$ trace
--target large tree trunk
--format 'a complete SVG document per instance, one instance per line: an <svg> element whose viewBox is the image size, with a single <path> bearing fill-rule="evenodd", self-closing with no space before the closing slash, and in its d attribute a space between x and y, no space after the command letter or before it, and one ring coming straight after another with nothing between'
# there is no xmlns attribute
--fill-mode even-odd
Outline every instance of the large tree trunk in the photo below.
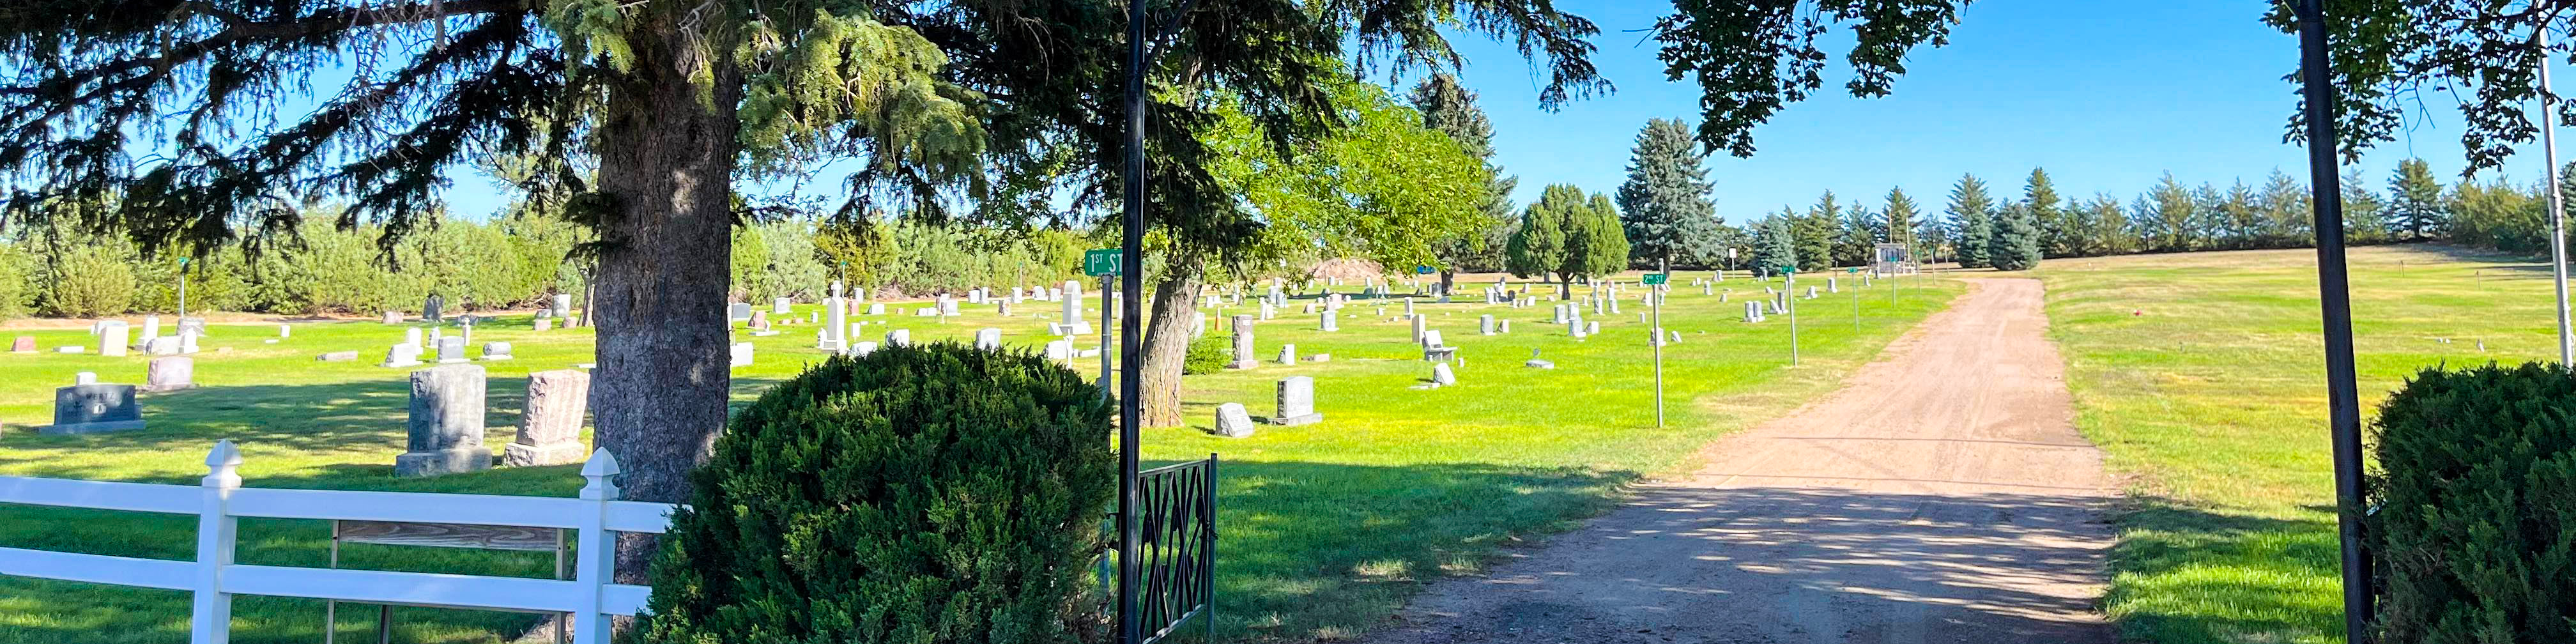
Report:
<svg viewBox="0 0 2576 644"><path fill-rule="evenodd" d="M1139 385L1140 425L1147 427L1170 427L1184 424L1181 407L1183 367L1188 346L1195 338L1195 299L1204 279L1195 269L1177 268L1168 273L1154 292L1142 349L1143 363Z"/></svg>
<svg viewBox="0 0 2576 644"><path fill-rule="evenodd" d="M1565 273L1559 273L1560 295L1559 300L1571 300L1571 291L1572 275Z"/></svg>
<svg viewBox="0 0 2576 644"><path fill-rule="evenodd" d="M598 190L609 199L599 230L602 246L592 309L599 322L591 403L597 445L610 451L623 467L622 499L682 503L689 492L686 474L705 459L726 418L729 385L728 326L724 317L730 269L730 182L738 152L739 74L717 54L713 79L691 79L681 62L699 57L685 52L691 37L665 19L631 37L639 63L611 81L598 138ZM639 579L651 551L641 539L620 544L617 568L621 579Z"/></svg>
<svg viewBox="0 0 2576 644"><path fill-rule="evenodd" d="M1440 302L1450 302L1456 271L1451 269L1443 269L1440 273L1439 291L1438 296Z"/></svg>

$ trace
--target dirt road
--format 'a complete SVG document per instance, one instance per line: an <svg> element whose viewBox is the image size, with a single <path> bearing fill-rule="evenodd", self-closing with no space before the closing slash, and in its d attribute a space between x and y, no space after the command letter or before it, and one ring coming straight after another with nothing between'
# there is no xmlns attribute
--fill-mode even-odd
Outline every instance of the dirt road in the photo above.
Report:
<svg viewBox="0 0 2576 644"><path fill-rule="evenodd" d="M1847 380L1841 391L1703 450L1704 467L1688 478L1646 486L1631 501L1591 524L1502 564L1489 576L1436 583L1388 628L1365 639L1379 644L1524 643L1742 643L1746 644L2109 643L2112 635L2096 610L2110 534L2100 515L2113 494L2101 472L2100 453L2071 428L2071 400L2062 382L2063 362L2045 334L2041 284L2030 279L1981 279L1967 293Z"/></svg>

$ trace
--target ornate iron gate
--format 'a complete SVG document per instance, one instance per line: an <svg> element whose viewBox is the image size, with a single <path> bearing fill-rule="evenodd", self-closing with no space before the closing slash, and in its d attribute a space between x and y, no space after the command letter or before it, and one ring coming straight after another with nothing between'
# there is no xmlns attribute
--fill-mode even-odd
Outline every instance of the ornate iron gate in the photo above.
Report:
<svg viewBox="0 0 2576 644"><path fill-rule="evenodd" d="M1138 622L1133 632L1142 637L1133 644L1153 644L1169 636L1194 617L1204 620L1211 642L1214 637L1213 569L1215 564L1217 457L1212 453L1207 459L1169 465L1137 473L1141 504L1135 518L1140 547L1131 560L1122 555L1121 566L1132 565L1138 578L1135 596L1119 598L1128 603Z"/></svg>

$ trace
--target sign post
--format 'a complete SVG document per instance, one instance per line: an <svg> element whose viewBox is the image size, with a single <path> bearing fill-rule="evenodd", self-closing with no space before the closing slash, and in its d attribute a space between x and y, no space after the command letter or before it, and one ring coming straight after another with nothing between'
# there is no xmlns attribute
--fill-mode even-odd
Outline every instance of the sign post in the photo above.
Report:
<svg viewBox="0 0 2576 644"><path fill-rule="evenodd" d="M1086 274L1100 278L1100 319L1099 333L1101 368L1099 386L1103 400L1107 400L1112 389L1113 353L1110 349L1112 335L1109 331L1110 324L1120 316L1111 305L1113 288L1116 276L1120 275L1123 251L1116 249L1095 249L1086 251L1084 263Z"/></svg>
<svg viewBox="0 0 2576 644"><path fill-rule="evenodd" d="M177 310L179 318L186 318L186 303L187 267L190 258L183 257L178 260L179 269L178 273Z"/></svg>
<svg viewBox="0 0 2576 644"><path fill-rule="evenodd" d="M1860 301L1861 297L1857 285L1853 292L1852 300L1854 304L1853 310L1854 314L1853 320L1855 329L1860 328ZM1848 274L1858 274L1860 269L1856 267L1848 270Z"/></svg>
<svg viewBox="0 0 2576 644"><path fill-rule="evenodd" d="M1798 332L1796 311L1798 298L1796 297L1794 281L1797 268L1793 265L1785 265L1781 267L1784 277L1784 300L1789 303L1786 307L1789 318L1791 366L1796 366L1799 360L1798 347Z"/></svg>
<svg viewBox="0 0 2576 644"><path fill-rule="evenodd" d="M1664 331L1660 325L1660 305L1663 299L1662 288L1669 280L1668 266L1659 261L1659 266L1664 272L1646 274L1641 277L1641 284L1647 288L1651 314L1650 343L1653 353L1655 385L1655 407L1656 427L1665 427L1664 400L1663 354L1662 350L1665 340Z"/></svg>

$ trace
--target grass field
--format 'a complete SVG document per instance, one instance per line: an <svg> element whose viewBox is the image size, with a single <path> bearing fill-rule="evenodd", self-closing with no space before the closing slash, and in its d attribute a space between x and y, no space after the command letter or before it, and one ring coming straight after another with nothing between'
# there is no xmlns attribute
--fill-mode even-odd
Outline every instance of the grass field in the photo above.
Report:
<svg viewBox="0 0 2576 644"><path fill-rule="evenodd" d="M1620 314L1597 316L1604 334L1579 343L1547 321L1547 302L1528 310L1480 304L1419 305L1466 360L1457 387L1414 391L1429 376L1395 302L1354 301L1336 334L1319 332L1314 316L1290 312L1258 326L1259 368L1187 378L1190 426L1146 431L1145 455L1156 464L1222 453L1219 623L1222 640L1295 641L1347 639L1382 620L1429 577L1475 570L1499 550L1604 510L1625 483L1682 466L1696 446L1785 411L1817 394L1964 288L1953 281L1908 279L1902 298L1891 301L1888 283L1807 302L1799 342L1805 362L1788 368L1786 317L1755 326L1739 323L1741 296L1725 304L1677 282L1663 325L1684 335L1665 352L1669 427L1653 425L1651 365L1633 289ZM392 457L403 450L404 371L374 366L401 331L371 322L299 324L291 338L269 345L275 325L218 325L197 362L198 390L145 396L148 431L75 437L38 436L25 427L47 421L52 390L86 369L108 382L139 382L146 359L52 353L0 357L0 474L191 484L203 472L202 453L218 437L241 442L247 486L570 496L580 485L574 466L510 469L424 480L392 479ZM183 594L0 577L0 644L184 642L188 600ZM194 524L172 517L0 505L0 545L159 558L189 558ZM589 361L587 330L531 331L521 314L492 320L475 338L513 341L518 360L491 363L490 444L509 441L527 373ZM1204 433L1217 404L1235 400L1266 416L1274 379L1314 375L1323 422L1229 440ZM352 546L343 551L348 567L540 576L550 569L540 557L434 549ZM245 597L236 603L235 642L318 642L322 610L317 601ZM1012 319L971 304L962 318L858 317L912 330L916 341L961 339L986 326L1004 329L1006 344L1042 343L1045 303L1029 303ZM491 642L513 634L532 618L502 614L402 608L396 642ZM318 522L247 520L242 527L243 563L321 565L328 529ZM735 398L741 402L817 358L809 325L759 339L756 365L736 370ZM1269 361L1284 341L1333 361L1283 366ZM31 331L45 348L89 341L82 329ZM1478 337L1477 314L1512 320L1510 335ZM372 620L343 616L341 637L371 637ZM314 363L315 353L360 350L359 363ZM1534 348L1558 367L1545 372L1519 366ZM1759 296L1761 284L1738 276L1722 285Z"/></svg>
<svg viewBox="0 0 2576 644"><path fill-rule="evenodd" d="M2132 640L2165 644L2341 642L2341 615L2314 251L2292 250L2182 254L2047 261L2039 272L2048 284L2052 333L2067 358L2080 429L2107 451L2114 471L2129 478L2131 506L2122 519L2107 610ZM2435 247L2356 248L2350 256L2357 359L2365 423L2376 417L2374 406L2408 376L2425 367L2556 359L2548 264Z"/></svg>

